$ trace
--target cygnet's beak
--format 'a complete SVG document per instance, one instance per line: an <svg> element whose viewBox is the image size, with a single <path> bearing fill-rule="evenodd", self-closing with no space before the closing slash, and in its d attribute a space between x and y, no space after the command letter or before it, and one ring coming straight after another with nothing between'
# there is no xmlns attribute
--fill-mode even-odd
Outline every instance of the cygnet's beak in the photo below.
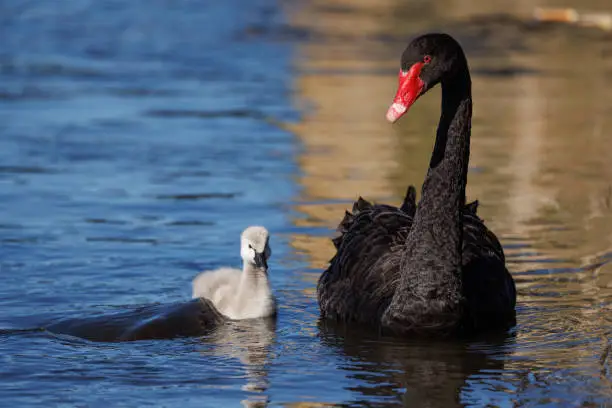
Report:
<svg viewBox="0 0 612 408"><path fill-rule="evenodd" d="M261 253L255 252L255 257L254 259L256 267L261 268L267 269L268 268L267 261L265 255L265 253Z"/></svg>

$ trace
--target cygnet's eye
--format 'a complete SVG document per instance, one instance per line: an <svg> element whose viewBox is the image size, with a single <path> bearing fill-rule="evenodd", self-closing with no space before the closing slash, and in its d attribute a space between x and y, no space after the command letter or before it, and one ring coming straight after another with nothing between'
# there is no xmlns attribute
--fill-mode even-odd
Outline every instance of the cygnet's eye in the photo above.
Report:
<svg viewBox="0 0 612 408"><path fill-rule="evenodd" d="M253 249L252 245L250 243L249 245L249 249Z"/></svg>

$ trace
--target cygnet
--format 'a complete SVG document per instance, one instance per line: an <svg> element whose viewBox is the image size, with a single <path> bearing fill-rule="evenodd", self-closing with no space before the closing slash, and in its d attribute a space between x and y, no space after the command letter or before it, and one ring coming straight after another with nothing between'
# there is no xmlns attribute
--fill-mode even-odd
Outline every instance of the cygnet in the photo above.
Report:
<svg viewBox="0 0 612 408"><path fill-rule="evenodd" d="M241 256L243 260L243 270L224 267L216 270L202 272L193 279L193 298L204 298L210 300L221 314L231 319L236 320L260 318L274 316L276 312L276 301L272 293L268 277L268 268L267 261L271 254L271 250L269 246L269 234L266 228L259 226L250 226L241 233Z"/></svg>

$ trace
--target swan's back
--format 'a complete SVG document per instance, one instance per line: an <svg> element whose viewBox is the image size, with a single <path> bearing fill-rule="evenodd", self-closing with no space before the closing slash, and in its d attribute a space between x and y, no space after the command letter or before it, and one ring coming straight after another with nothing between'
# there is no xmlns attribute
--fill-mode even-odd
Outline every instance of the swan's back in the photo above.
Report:
<svg viewBox="0 0 612 408"><path fill-rule="evenodd" d="M516 290L514 280L505 266L505 257L503 249L497 237L486 226L476 213L477 201L467 206L463 214L463 235L462 268L461 272L463 293L465 301L465 308L463 326L469 330L477 331L483 328L493 328L501 325L505 327L515 323Z"/></svg>
<svg viewBox="0 0 612 408"><path fill-rule="evenodd" d="M415 188L410 186L401 208L382 204L372 204L360 198L353 206L353 213L348 211L338 227L341 235L333 240L337 251L319 280L317 287L318 298L322 317L347 322L356 322L370 325L379 323L382 315L390 303L400 278L400 266L405 250L405 241L412 224L417 205ZM466 300L465 321L458 324L472 327L483 326L492 327L497 320L501 321L514 310L515 289L513 280L505 267L505 259L501 244L476 213L479 202L475 201L466 205L463 210L463 235L462 268L463 293Z"/></svg>
<svg viewBox="0 0 612 408"><path fill-rule="evenodd" d="M372 204L361 198L354 204L352 213L347 211L338 228L341 235L333 240L337 250L326 271L321 275L317 287L321 316L346 321L353 321L367 323L379 319L390 303L398 282L404 241L411 226L416 206L415 200L416 194L414 187L410 186L403 204L400 208L382 204Z"/></svg>

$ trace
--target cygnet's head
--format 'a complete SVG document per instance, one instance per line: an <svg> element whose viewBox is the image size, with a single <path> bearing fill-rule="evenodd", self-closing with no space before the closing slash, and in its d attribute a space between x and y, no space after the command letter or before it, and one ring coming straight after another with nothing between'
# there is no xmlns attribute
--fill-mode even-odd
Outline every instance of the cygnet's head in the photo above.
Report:
<svg viewBox="0 0 612 408"><path fill-rule="evenodd" d="M271 254L271 250L269 246L269 234L266 228L259 226L251 226L244 230L241 236L241 256L244 262L249 263L259 268L263 268L267 269L267 261Z"/></svg>

